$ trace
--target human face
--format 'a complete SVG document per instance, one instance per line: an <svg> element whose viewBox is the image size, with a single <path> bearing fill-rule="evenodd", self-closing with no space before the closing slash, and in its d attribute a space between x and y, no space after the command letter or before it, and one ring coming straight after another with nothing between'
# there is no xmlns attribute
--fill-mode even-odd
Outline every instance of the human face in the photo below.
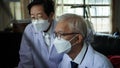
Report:
<svg viewBox="0 0 120 68"><path fill-rule="evenodd" d="M32 19L42 19L47 20L49 18L45 12L44 13L44 9L42 5L36 5L32 6L32 7L30 11L30 15Z"/></svg>

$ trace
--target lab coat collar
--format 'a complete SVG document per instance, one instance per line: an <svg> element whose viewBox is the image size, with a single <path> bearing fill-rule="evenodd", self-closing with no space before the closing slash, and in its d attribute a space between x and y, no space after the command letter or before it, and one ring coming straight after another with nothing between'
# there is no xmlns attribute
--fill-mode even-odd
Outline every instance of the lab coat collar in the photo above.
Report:
<svg viewBox="0 0 120 68"><path fill-rule="evenodd" d="M80 52L77 56L73 61L74 62L78 64L81 64L82 62L82 60L84 60L85 53L87 50L87 46L85 42L83 46L83 47Z"/></svg>
<svg viewBox="0 0 120 68"><path fill-rule="evenodd" d="M63 57L63 60L69 61L68 62L72 61L78 64L80 64L82 62L82 58L84 61L85 50L86 52L87 46L85 42L82 49L80 52L74 60L71 59L68 55L69 54L64 54L65 59Z"/></svg>
<svg viewBox="0 0 120 68"><path fill-rule="evenodd" d="M82 63L81 62L81 66L86 66L86 68L88 67L92 67L94 63L93 64L94 58L94 52L95 52L91 45L89 43L88 45L88 49L84 59Z"/></svg>

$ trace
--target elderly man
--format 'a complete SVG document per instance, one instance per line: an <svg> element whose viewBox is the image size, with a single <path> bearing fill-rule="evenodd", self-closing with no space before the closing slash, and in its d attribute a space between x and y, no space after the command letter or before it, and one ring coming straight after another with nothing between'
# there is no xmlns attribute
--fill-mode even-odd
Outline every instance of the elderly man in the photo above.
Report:
<svg viewBox="0 0 120 68"><path fill-rule="evenodd" d="M58 19L58 23L55 29L55 35L56 37L53 43L54 43L54 45L58 53L65 53L61 62L59 65L59 68L113 68L112 64L110 62L105 56L94 50L91 46L89 42L90 40L90 36L88 35L93 35L88 33L91 33L87 30L89 30L87 26L87 24L84 19L80 16L75 14L65 14L59 17L61 18ZM89 41L88 39L89 37ZM92 40L92 37L91 38Z"/></svg>

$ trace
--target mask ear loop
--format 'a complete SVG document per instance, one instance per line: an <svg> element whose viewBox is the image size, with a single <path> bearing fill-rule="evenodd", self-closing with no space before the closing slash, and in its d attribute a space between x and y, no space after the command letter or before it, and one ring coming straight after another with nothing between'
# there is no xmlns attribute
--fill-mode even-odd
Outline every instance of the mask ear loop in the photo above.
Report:
<svg viewBox="0 0 120 68"><path fill-rule="evenodd" d="M68 41L72 41L75 37L79 36L76 34L73 38ZM70 46L72 47L76 44L72 45Z"/></svg>
<svg viewBox="0 0 120 68"><path fill-rule="evenodd" d="M78 35L76 34L73 38L68 41L71 41Z"/></svg>

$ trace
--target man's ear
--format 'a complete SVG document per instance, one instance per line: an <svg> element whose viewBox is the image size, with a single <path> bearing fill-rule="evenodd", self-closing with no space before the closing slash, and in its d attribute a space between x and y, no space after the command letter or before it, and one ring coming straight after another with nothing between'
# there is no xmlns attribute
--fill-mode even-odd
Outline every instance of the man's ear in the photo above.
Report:
<svg viewBox="0 0 120 68"><path fill-rule="evenodd" d="M53 18L52 19L54 18L54 13L52 11L49 16L49 18Z"/></svg>
<svg viewBox="0 0 120 68"><path fill-rule="evenodd" d="M79 34L78 37L78 41L76 42L81 43L83 39L82 35Z"/></svg>
<svg viewBox="0 0 120 68"><path fill-rule="evenodd" d="M49 16L49 21L52 22L54 18L54 13L52 11L51 14Z"/></svg>

